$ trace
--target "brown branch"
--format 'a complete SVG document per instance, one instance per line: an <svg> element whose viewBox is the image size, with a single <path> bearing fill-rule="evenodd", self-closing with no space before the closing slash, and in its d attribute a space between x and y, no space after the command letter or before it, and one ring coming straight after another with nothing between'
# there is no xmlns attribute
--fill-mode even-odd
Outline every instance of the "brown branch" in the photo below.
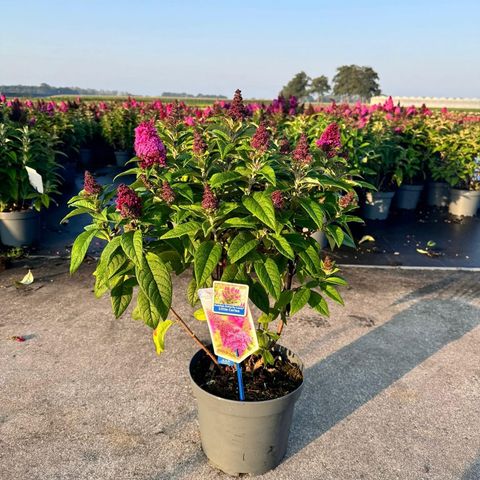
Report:
<svg viewBox="0 0 480 480"><path fill-rule="evenodd" d="M211 359L217 367L218 366L219 366L218 362L214 355L208 349L200 340L185 322L176 312L173 308L174 307L170 307L171 312L173 313L177 320L186 331L192 338L205 352Z"/></svg>

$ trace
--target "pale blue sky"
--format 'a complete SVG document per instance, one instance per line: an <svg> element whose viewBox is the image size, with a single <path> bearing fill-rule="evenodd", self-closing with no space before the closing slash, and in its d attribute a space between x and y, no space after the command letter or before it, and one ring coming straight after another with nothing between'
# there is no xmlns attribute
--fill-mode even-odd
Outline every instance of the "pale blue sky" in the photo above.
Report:
<svg viewBox="0 0 480 480"><path fill-rule="evenodd" d="M241 88L245 97L272 98L297 71L304 70L311 76L325 74L331 79L337 66L352 63L371 66L379 73L383 93L400 95L480 97L480 0L357 0L328 1L320 0L196 0L0 0L0 84L37 84L44 82L58 86L76 86L130 91L137 94L159 94L163 91L217 93L230 96L236 88Z"/></svg>

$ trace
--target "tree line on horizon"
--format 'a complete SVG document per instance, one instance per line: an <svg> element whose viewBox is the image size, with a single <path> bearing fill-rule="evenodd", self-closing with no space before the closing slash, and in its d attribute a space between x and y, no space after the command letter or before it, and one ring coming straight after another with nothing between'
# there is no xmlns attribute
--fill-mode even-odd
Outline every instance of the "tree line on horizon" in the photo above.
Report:
<svg viewBox="0 0 480 480"><path fill-rule="evenodd" d="M332 87L330 84L328 78L324 75L313 78L309 77L304 71L297 73L281 90L280 95L286 97L295 96L301 101L324 101L328 94L343 101L350 101L354 100L369 101L372 96L380 95L381 91L379 83L379 75L369 66L345 65L337 68L336 73L332 80Z"/></svg>
<svg viewBox="0 0 480 480"><path fill-rule="evenodd" d="M42 83L38 86L26 85L0 85L0 92L8 96L39 97L46 97L58 95L78 95L101 96L126 96L131 95L127 92L121 92L114 90L100 90L91 88L69 87L55 87L46 83Z"/></svg>

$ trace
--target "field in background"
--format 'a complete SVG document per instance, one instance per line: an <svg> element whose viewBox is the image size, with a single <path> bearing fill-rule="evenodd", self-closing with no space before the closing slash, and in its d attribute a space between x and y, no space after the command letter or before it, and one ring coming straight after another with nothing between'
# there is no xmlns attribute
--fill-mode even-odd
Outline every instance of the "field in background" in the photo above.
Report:
<svg viewBox="0 0 480 480"><path fill-rule="evenodd" d="M187 105L196 106L205 106L214 104L217 101L229 101L232 99L223 99L203 97L201 98L181 97L143 96L136 96L132 95L131 98L134 98L138 101L151 102L159 100L165 103L169 103L175 100L183 102ZM36 97L31 100L36 100L40 99L47 100L62 101L74 100L79 97L85 101L110 101L119 102L127 100L130 97L124 96L93 96L71 95L58 95L60 96ZM259 103L270 104L272 100L260 99L244 99L245 102L252 103Z"/></svg>

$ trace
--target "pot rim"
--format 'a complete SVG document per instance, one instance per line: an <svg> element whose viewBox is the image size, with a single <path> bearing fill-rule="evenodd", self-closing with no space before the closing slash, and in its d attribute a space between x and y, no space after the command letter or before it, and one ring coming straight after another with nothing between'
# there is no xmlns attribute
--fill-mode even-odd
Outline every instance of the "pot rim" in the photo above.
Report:
<svg viewBox="0 0 480 480"><path fill-rule="evenodd" d="M39 212L35 210L31 207L26 208L28 209L17 210L5 211L0 211L0 217L5 216L14 216L29 217L34 216L39 213Z"/></svg>
<svg viewBox="0 0 480 480"><path fill-rule="evenodd" d="M477 195L480 195L480 190L460 189L462 188L451 188L452 192L455 191L460 192L469 193Z"/></svg>
<svg viewBox="0 0 480 480"><path fill-rule="evenodd" d="M420 190L424 188L424 184L403 184L401 185L400 185L399 189L414 190Z"/></svg>
<svg viewBox="0 0 480 480"><path fill-rule="evenodd" d="M191 370L195 358L200 352L204 352L200 348L192 357L189 364L189 376L191 381L194 386L210 398L213 399L224 402L227 404L236 405L245 404L249 405L258 404L265 405L272 404L277 402L282 401L300 392L303 387L305 380L303 373L304 366L302 361L300 360L295 352L291 352L298 358L300 364L300 368L302 372L302 381L298 387L294 390L280 397L268 400L247 401L235 400L228 399L212 394L201 387L194 379L192 375ZM277 344L275 347L278 347L287 351L292 351L286 347Z"/></svg>

